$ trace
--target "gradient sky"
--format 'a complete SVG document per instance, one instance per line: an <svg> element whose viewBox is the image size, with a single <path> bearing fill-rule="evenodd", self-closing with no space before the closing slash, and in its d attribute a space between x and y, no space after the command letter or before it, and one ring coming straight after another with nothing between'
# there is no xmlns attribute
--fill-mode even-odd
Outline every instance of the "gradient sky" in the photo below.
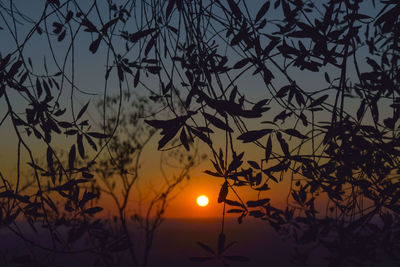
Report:
<svg viewBox="0 0 400 267"><path fill-rule="evenodd" d="M178 191L167 212L167 217L219 217L222 211L222 204L215 203L223 180L207 175L203 171L211 166L210 161L206 160L191 173L191 178L179 193ZM91 42L90 34L82 33L77 36L79 45L75 50L77 62L75 66L76 82L87 94L83 94L75 91L73 98L75 113L90 99L91 105L86 116L91 120L97 121L101 118L93 105L101 99L104 87L105 61L105 45L101 46L97 54L93 55L88 51L88 47ZM0 144L1 148L0 157L0 170L11 175L15 175L17 154L16 153L17 140L8 120L0 129ZM38 73L43 72L44 57L50 70L56 69L50 54L47 40L42 36L36 35L28 42L24 49L24 56L31 57L34 64L34 70ZM157 140L154 140L145 151L142 160L144 187L160 179L159 170L154 163L159 156L159 152L155 152ZM239 80L237 85L251 100L256 100L265 95L263 83L261 80L248 75ZM293 75L298 78L298 85L311 91L326 83L322 74L331 70L327 69L317 74L306 71ZM22 12L28 14L34 20L38 18L43 8L43 1L13 1ZM277 185L272 184L273 190L265 192L265 197L269 197L277 204L285 202L288 191L288 179ZM1 49L2 56L9 52L13 52L15 45L7 30L0 31ZM246 151L252 160L262 157L262 152L252 144L242 145L238 144L239 150ZM67 46L63 43L58 43L54 41L54 50L58 61L62 62ZM209 196L210 204L205 208L198 207L195 203L197 196L203 194ZM70 103L70 89L67 85L59 101L69 108ZM115 70L111 76L108 90L110 94L118 92ZM32 140L31 144L38 158L44 155L45 147ZM57 144L59 148L69 147L74 141L67 138L60 138ZM263 1L248 1L250 12L257 12ZM20 30L19 42L26 35L29 24L17 25ZM252 198L256 197L257 192L238 189L245 198ZM24 100L13 94L17 108L24 108ZM240 58L231 51L228 64L233 65ZM375 16L378 11L371 11L371 5L367 3L362 10ZM287 84L283 77L277 77L275 82L281 87ZM255 120L248 125L258 128L260 121ZM279 12L270 12L269 15L280 17ZM70 60L66 66L66 72L70 73ZM157 87L157 83L149 81L149 86ZM51 30L51 23L55 20L50 18L48 25ZM4 106L0 110L0 116L4 115ZM326 120L327 117L320 116L318 120ZM9 1L1 1L1 5L6 5ZM143 92L143 88L137 88L138 93ZM230 191L228 198L235 198ZM0 20L0 26L4 27L4 21ZM207 149L203 149L202 153L208 153ZM365 63L361 68L368 69ZM358 106L358 102L354 107L353 113ZM273 109L267 116L275 113ZM349 70L350 76L355 70ZM22 156L26 160L26 153Z"/></svg>

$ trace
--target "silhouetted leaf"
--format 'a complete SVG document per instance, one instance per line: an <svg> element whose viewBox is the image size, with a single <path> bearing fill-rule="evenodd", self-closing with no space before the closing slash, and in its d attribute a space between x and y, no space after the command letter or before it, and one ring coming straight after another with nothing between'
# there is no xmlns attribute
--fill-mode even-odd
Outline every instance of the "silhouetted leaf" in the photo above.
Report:
<svg viewBox="0 0 400 267"><path fill-rule="evenodd" d="M134 77L134 87L136 88L139 82L140 76L140 70L138 69Z"/></svg>
<svg viewBox="0 0 400 267"><path fill-rule="evenodd" d="M328 94L323 96L322 96L319 98L311 102L311 105L310 103L309 108L311 108L317 106L318 106L324 102L329 96Z"/></svg>
<svg viewBox="0 0 400 267"><path fill-rule="evenodd" d="M248 207L255 207L262 206L270 201L270 199L268 198L264 198L266 199L262 199L255 201L247 201L247 203L246 203Z"/></svg>
<svg viewBox="0 0 400 267"><path fill-rule="evenodd" d="M255 211L251 211L250 210L249 215L254 217L256 218L260 218L264 216L265 214L262 212L258 210L253 210Z"/></svg>
<svg viewBox="0 0 400 267"><path fill-rule="evenodd" d="M64 39L66 35L66 30L63 30L61 34L60 34L57 39L60 43L63 39L64 41Z"/></svg>
<svg viewBox="0 0 400 267"><path fill-rule="evenodd" d="M153 36L152 37L147 44L145 48L145 52L144 53L146 57L147 57L147 56L151 49L154 45L157 39L158 34L157 33Z"/></svg>
<svg viewBox="0 0 400 267"><path fill-rule="evenodd" d="M90 53L91 51L93 55L94 54L97 52L99 46L102 39L102 35L100 33L98 37L98 38L91 43L89 47Z"/></svg>
<svg viewBox="0 0 400 267"><path fill-rule="evenodd" d="M150 29L139 31L133 34L129 35L129 41L134 42L136 42L142 38L147 36L148 35L152 34L156 29L157 28L154 28Z"/></svg>
<svg viewBox="0 0 400 267"><path fill-rule="evenodd" d="M182 144L188 152L190 150L188 142L188 140L186 132L184 128L182 128L180 136L180 139Z"/></svg>
<svg viewBox="0 0 400 267"><path fill-rule="evenodd" d="M263 129L261 130L257 130L249 131L240 135L237 139L241 140L245 143L249 142L253 142L272 132L272 129Z"/></svg>
<svg viewBox="0 0 400 267"><path fill-rule="evenodd" d="M307 139L308 137L302 134L298 131L295 129L288 129L284 130L285 133L292 136L302 139Z"/></svg>
<svg viewBox="0 0 400 267"><path fill-rule="evenodd" d="M76 121L79 120L84 113L87 109L90 101L88 101L81 109L78 114L76 118Z"/></svg>
<svg viewBox="0 0 400 267"><path fill-rule="evenodd" d="M71 129L64 132L66 135L74 135L78 133L79 132L75 129Z"/></svg>
<svg viewBox="0 0 400 267"><path fill-rule="evenodd" d="M78 134L77 137L77 141L78 151L82 159L84 158L85 154L85 152L82 140L82 134Z"/></svg>
<svg viewBox="0 0 400 267"><path fill-rule="evenodd" d="M265 159L267 163L271 155L272 151L272 145L271 136L269 136L266 147L265 152Z"/></svg>
<svg viewBox="0 0 400 267"><path fill-rule="evenodd" d="M224 202L228 193L228 183L225 181L223 185L221 187L218 198L218 203Z"/></svg>
<svg viewBox="0 0 400 267"><path fill-rule="evenodd" d="M99 139L108 138L110 137L110 135L102 133L96 132L87 132L88 135L95 138Z"/></svg>
<svg viewBox="0 0 400 267"><path fill-rule="evenodd" d="M360 106L357 111L357 120L360 121L364 113L365 109L365 100L363 100L360 105Z"/></svg>
<svg viewBox="0 0 400 267"><path fill-rule="evenodd" d="M240 203L238 201L228 200L230 199L225 199L224 202L229 205L234 206L243 207L244 209L244 206Z"/></svg>
<svg viewBox="0 0 400 267"><path fill-rule="evenodd" d="M76 158L76 150L75 145L72 145L69 152L69 168L71 171L74 167L74 163Z"/></svg>
<svg viewBox="0 0 400 267"><path fill-rule="evenodd" d="M228 212L226 213L241 213L245 212L245 210L239 209L230 209L226 211Z"/></svg>
<svg viewBox="0 0 400 267"><path fill-rule="evenodd" d="M234 0L227 0L228 3L231 10L236 17L237 19L241 19L242 13L237 5Z"/></svg>
<svg viewBox="0 0 400 267"><path fill-rule="evenodd" d="M166 10L166 19L167 21L172 11L175 4L176 0L169 0Z"/></svg>
<svg viewBox="0 0 400 267"><path fill-rule="evenodd" d="M330 78L327 72L325 72L324 77L325 75L325 80L329 83L331 83Z"/></svg>
<svg viewBox="0 0 400 267"><path fill-rule="evenodd" d="M89 214L94 214L102 211L104 209L101 207L94 207L84 210L84 213Z"/></svg>
<svg viewBox="0 0 400 267"><path fill-rule="evenodd" d="M254 161L248 161L249 165L254 168L256 169L260 169L260 167L258 163Z"/></svg>
<svg viewBox="0 0 400 267"><path fill-rule="evenodd" d="M18 71L21 66L22 66L23 62L24 61L18 61L14 63L11 67L7 75L9 78L13 78Z"/></svg>
<svg viewBox="0 0 400 267"><path fill-rule="evenodd" d="M73 126L73 124L68 122L62 121L57 123L59 124L58 125L63 128L69 128Z"/></svg>
<svg viewBox="0 0 400 267"><path fill-rule="evenodd" d="M266 1L263 5L259 10L257 14L255 19L255 23L257 23L267 12L270 6L270 1Z"/></svg>
<svg viewBox="0 0 400 267"><path fill-rule="evenodd" d="M251 62L251 59L250 58L246 58L244 59L243 59L237 62L233 67L235 69L240 69L242 68L247 64Z"/></svg>
<svg viewBox="0 0 400 267"><path fill-rule="evenodd" d="M212 115L207 113L203 113L204 117L212 124L218 128L229 132L233 132L233 130L224 122L216 117Z"/></svg>
<svg viewBox="0 0 400 267"><path fill-rule="evenodd" d="M214 255L215 255L214 249L213 251L208 245L207 245L199 241L198 240L197 244L206 251Z"/></svg>
<svg viewBox="0 0 400 267"><path fill-rule="evenodd" d="M206 135L202 132L194 129L195 128L190 128L190 132L197 136L198 137L204 142L211 145L212 143L211 139Z"/></svg>
<svg viewBox="0 0 400 267"><path fill-rule="evenodd" d="M97 151L97 147L95 143L88 135L84 135L90 146L96 151Z"/></svg>
<svg viewBox="0 0 400 267"><path fill-rule="evenodd" d="M293 86L291 85L286 85L288 86L284 86L277 92L276 97L278 98L282 98L286 95L289 90L292 90Z"/></svg>

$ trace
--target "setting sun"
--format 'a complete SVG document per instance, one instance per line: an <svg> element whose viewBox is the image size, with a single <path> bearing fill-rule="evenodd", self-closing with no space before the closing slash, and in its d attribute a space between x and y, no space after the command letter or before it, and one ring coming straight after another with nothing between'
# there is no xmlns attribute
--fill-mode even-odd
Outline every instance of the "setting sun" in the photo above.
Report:
<svg viewBox="0 0 400 267"><path fill-rule="evenodd" d="M202 195L198 197L197 200L197 204L202 207L204 207L208 205L209 201L207 196L203 195Z"/></svg>

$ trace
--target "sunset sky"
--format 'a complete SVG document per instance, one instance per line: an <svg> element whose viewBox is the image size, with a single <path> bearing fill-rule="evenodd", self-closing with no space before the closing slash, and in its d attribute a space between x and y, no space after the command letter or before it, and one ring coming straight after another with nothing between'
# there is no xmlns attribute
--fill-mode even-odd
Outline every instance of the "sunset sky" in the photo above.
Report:
<svg viewBox="0 0 400 267"><path fill-rule="evenodd" d="M203 171L211 167L210 161L206 159L190 173L191 179L183 184L180 190L175 193L175 197L166 212L166 217L217 217L221 215L222 209L222 204L215 203L223 180L206 175ZM83 94L75 91L73 97L75 113L90 99L90 106L86 115L89 120L96 121L102 121L95 106L102 98L102 91L104 87L104 68L105 46L101 46L97 54L93 55L87 51L90 40L89 34L82 34L78 36L80 46L75 48L76 63L75 68L76 77L75 78L76 84L88 94ZM0 153L1 167L2 172L16 176L17 140L10 125L10 121L6 120L0 131L2 149ZM47 39L35 34L24 47L24 55L31 57L34 64L34 68L39 74L43 69L43 64L45 59L50 72L55 66L48 49ZM140 181L142 187L146 187L160 179L159 169L155 163L160 154L156 150L156 143L160 138L156 135L141 159L143 181ZM250 75L242 77L237 83L238 87L245 92L247 97L255 100L263 94L263 81ZM298 75L297 83L311 91L319 87L321 83L325 83L323 75L305 71ZM288 192L288 183L285 178L281 184L271 184L272 190L265 192L263 197L270 197L275 204L283 203L286 199ZM22 12L28 14L34 19L39 18L44 6L44 1L35 2L31 1L18 1L18 7ZM249 160L260 158L263 153L252 144L243 145L238 141L238 150L245 151L249 156ZM2 42L2 53L11 52L15 46L14 42L7 31L1 30L0 35ZM52 47L60 62L65 55L66 45L55 43ZM32 140L31 145L39 161L45 151L44 147ZM196 198L202 194L207 195L210 199L210 204L205 207L196 206ZM108 90L108 94L118 93L116 78L115 72L110 79ZM61 94L60 102L68 107L70 103L70 87ZM67 138L60 138L56 146L62 150L71 144L71 140ZM257 191L244 189L239 193L244 195L246 200L257 196ZM251 12L257 12L261 4L251 0L248 4ZM27 28L20 26L20 43L27 33ZM209 151L205 146L201 146L200 151L210 156ZM371 5L364 4L363 9L366 13L370 12ZM15 95L16 105L20 102L22 107L24 100ZM229 63L234 64L238 57L232 54ZM256 126L260 121L255 120L248 125ZM4 115L4 105L0 110L0 115ZM141 94L144 88L134 89ZM215 140L223 140L223 136L219 137L215 136ZM231 191L227 198L235 198ZM279 16L278 12L272 12L272 16ZM320 116L318 120L324 120L328 117ZM27 155L23 153L22 157L26 160ZM283 85L287 82L282 76ZM149 80L149 86L155 85ZM67 70L70 64L67 60ZM350 74L356 70L349 70ZM51 27L50 21L47 26ZM274 106L272 104L272 115ZM372 12L377 12L378 8Z"/></svg>

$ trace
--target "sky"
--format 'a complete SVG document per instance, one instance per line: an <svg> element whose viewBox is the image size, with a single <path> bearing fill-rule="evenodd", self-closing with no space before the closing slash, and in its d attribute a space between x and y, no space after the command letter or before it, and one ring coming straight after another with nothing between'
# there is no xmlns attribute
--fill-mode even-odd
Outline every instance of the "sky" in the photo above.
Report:
<svg viewBox="0 0 400 267"><path fill-rule="evenodd" d="M71 95L71 88L66 82L60 96L60 103L64 103L66 107L72 105L75 115L89 99L91 104L85 117L92 121L101 121L101 116L95 106L102 98L104 88L105 60L106 55L105 45L101 45L97 53L93 54L88 51L88 47L93 38L88 33L79 33L76 38L77 45L74 49L75 57L75 82L84 93L75 90ZM205 174L204 171L210 167L210 161L205 160L190 173L191 178L175 197L166 213L168 217L212 217L220 215L222 205L215 203L223 181ZM43 35L34 34L24 47L24 56L32 58L33 68L36 73L43 73L43 68L45 61L50 73L57 69L49 49L54 49L55 60L60 64L66 56L70 58L71 52L67 46L68 42L53 42L51 46ZM2 150L0 157L2 164L2 171L8 173L12 176L16 174L17 140L10 125L10 121L8 119L0 130L0 135L4 137L1 142ZM142 175L144 180L149 181L147 186L156 183L157 179L161 179L159 173L159 168L154 168L154 160L161 156L156 150L157 137L151 141L142 158ZM248 98L255 101L265 94L262 80L249 75L237 80L237 85ZM43 1L24 1L13 2L23 14L27 14L33 20L39 18L44 6ZM322 83L326 84L323 75L315 75L311 72L305 71L298 75L298 84L303 88L312 91ZM288 184L284 178L284 182L278 185L273 185L276 189L265 192L277 203L281 203L286 200ZM0 32L2 43L1 55L14 51L15 43L6 28ZM119 92L116 72L112 71L106 90L110 96ZM262 157L262 151L256 150L253 144L242 145L238 143L239 150L248 151L249 159ZM20 43L33 25L22 20L16 25L19 34L18 39ZM196 197L201 194L207 194L210 198L210 205L204 208L194 205ZM76 141L66 138L60 138L55 145L60 149L67 148ZM31 138L30 143L39 158L45 151L43 146ZM248 2L249 13L256 13L262 3L255 1ZM233 64L240 59L233 51L229 51L229 64ZM16 109L24 107L24 100L14 94ZM287 85L284 77L276 77L276 87ZM146 80L148 87L158 88L158 84L150 78ZM67 59L65 69L71 78L71 60ZM269 12L268 19L272 21L279 16L278 12ZM260 119L249 123L249 129L259 127ZM53 15L47 22L47 26L51 32L52 24L56 19ZM367 13L371 13L370 5L364 4L363 10ZM242 192L248 197L253 197L257 192ZM146 91L140 86L135 90L141 94ZM9 1L0 1L1 5L5 7L9 5ZM201 146L200 153L209 153L205 147ZM316 120L327 120L331 118L320 116ZM4 106L0 110L0 116L5 115ZM273 114L275 106L271 104L272 109L269 114ZM22 152L22 157L26 160L28 155ZM82 3L83 9L90 6ZM234 197L231 191L227 197ZM5 28L4 19L0 24ZM116 48L123 50L122 42L120 47ZM223 137L215 136L216 140ZM106 2L100 1L100 6ZM67 113L67 118L72 116ZM325 69L332 75L329 69ZM20 109L21 114L25 111ZM294 78L298 74L294 73ZM129 90L133 90L132 85Z"/></svg>

